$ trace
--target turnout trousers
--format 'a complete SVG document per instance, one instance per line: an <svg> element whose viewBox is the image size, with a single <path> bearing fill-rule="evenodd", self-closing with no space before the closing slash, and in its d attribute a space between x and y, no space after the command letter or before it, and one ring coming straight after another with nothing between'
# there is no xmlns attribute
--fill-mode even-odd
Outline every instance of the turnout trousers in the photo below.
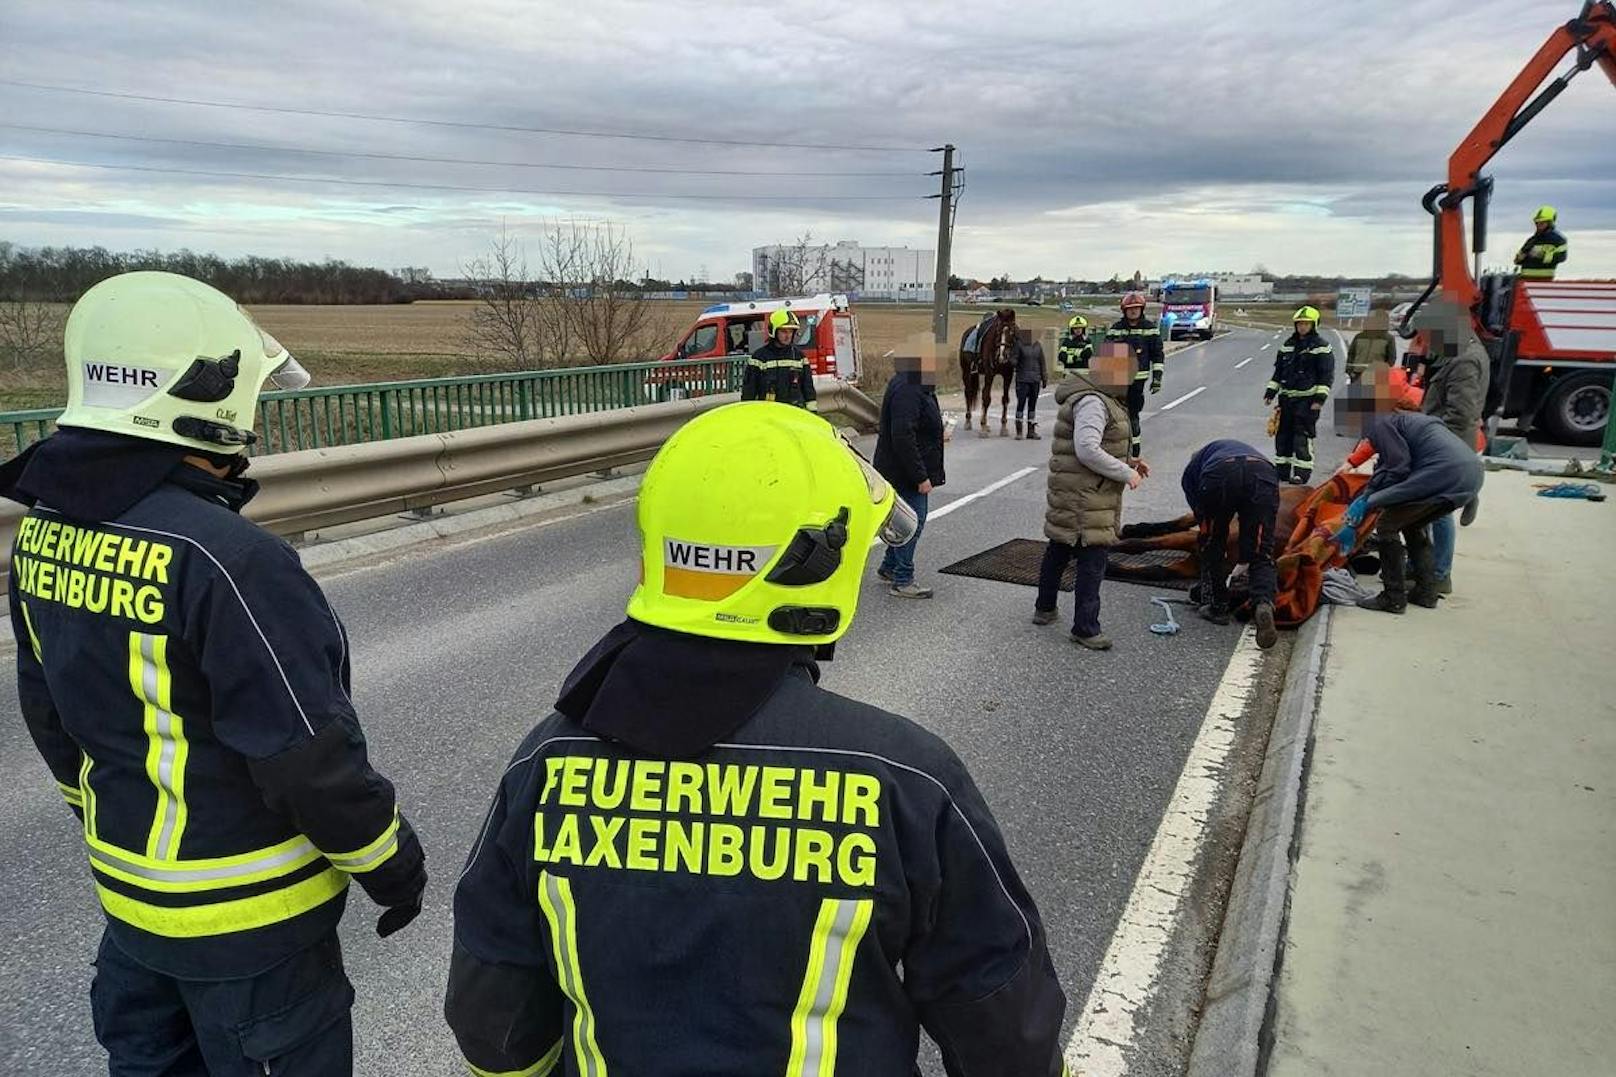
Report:
<svg viewBox="0 0 1616 1077"><path fill-rule="evenodd" d="M1279 406L1279 426L1275 436L1274 461L1280 482L1308 483L1313 469L1313 445L1319 413L1311 408L1317 397L1280 398Z"/></svg>
<svg viewBox="0 0 1616 1077"><path fill-rule="evenodd" d="M100 946L90 993L95 1036L108 1052L110 1077L341 1077L352 1074L352 1032L350 1010L354 995L343 969L340 945L334 930L326 939L251 978L214 981L184 980L158 973L133 960L105 933Z"/></svg>
<svg viewBox="0 0 1616 1077"><path fill-rule="evenodd" d="M1273 556L1279 497L1276 468L1265 461L1247 457L1223 461L1202 474L1197 519L1203 591L1213 608L1227 610L1229 603L1227 580L1232 567L1227 562L1230 524L1238 519L1238 561L1249 566L1250 596L1253 603L1274 602L1277 585Z"/></svg>

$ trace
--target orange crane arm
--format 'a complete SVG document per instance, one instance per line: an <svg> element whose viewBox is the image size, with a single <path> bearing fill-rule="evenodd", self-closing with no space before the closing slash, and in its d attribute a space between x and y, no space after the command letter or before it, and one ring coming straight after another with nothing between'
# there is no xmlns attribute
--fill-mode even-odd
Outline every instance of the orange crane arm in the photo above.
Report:
<svg viewBox="0 0 1616 1077"><path fill-rule="evenodd" d="M1557 28L1450 156L1447 182L1426 193L1425 208L1438 218L1435 276L1448 296L1466 310L1475 305L1479 291L1467 260L1462 203L1480 194L1475 210L1479 217L1477 234L1485 235L1485 206L1492 182L1480 172L1501 148L1564 90L1574 76L1597 64L1616 87L1616 4L1608 0L1589 0L1578 17ZM1570 53L1576 53L1576 66L1538 91L1557 66Z"/></svg>

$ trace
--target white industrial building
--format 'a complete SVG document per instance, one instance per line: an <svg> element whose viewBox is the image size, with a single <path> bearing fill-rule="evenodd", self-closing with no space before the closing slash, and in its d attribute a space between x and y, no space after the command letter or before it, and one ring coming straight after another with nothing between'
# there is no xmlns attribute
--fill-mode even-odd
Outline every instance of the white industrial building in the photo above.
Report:
<svg viewBox="0 0 1616 1077"><path fill-rule="evenodd" d="M823 291L856 293L867 298L930 300L935 278L935 251L898 246L866 247L848 239L835 243L815 246L775 245L756 248L752 251L754 288L769 294L812 294Z"/></svg>
<svg viewBox="0 0 1616 1077"><path fill-rule="evenodd" d="M1262 299L1270 297L1273 291L1273 283L1257 275L1216 274L1212 278L1217 284L1219 296L1226 300L1253 299Z"/></svg>

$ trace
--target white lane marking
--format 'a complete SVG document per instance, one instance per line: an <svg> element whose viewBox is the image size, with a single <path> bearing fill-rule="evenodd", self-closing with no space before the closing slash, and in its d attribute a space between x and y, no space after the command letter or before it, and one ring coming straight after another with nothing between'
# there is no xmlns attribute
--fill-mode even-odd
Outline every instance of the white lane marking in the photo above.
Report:
<svg viewBox="0 0 1616 1077"><path fill-rule="evenodd" d="M1171 799L1113 935L1078 1024L1063 1054L1070 1069L1087 1077L1124 1077L1136 1032L1137 1016L1151 1000L1203 846L1212 808L1218 796L1227 758L1235 745L1237 726L1254 691L1262 658L1251 626L1243 632L1216 690Z"/></svg>
<svg viewBox="0 0 1616 1077"><path fill-rule="evenodd" d="M1029 466L1020 469L998 480L979 490L950 502L934 510L928 512L927 523L945 516L975 501L985 497L1040 469ZM879 545L881 541L878 537L870 543L871 547Z"/></svg>
<svg viewBox="0 0 1616 1077"><path fill-rule="evenodd" d="M1253 361L1255 357L1251 356L1246 358L1235 365L1235 369L1239 369L1242 368Z"/></svg>
<svg viewBox="0 0 1616 1077"><path fill-rule="evenodd" d="M1201 386L1188 393L1162 406L1158 411L1163 412L1168 411L1193 398L1206 390L1207 386Z"/></svg>

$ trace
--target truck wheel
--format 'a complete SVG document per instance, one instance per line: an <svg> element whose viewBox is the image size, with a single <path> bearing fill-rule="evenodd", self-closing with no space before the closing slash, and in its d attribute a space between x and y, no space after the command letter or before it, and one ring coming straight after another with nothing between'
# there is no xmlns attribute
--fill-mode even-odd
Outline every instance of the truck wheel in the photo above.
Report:
<svg viewBox="0 0 1616 1077"><path fill-rule="evenodd" d="M1563 377L1552 387L1536 418L1555 439L1569 444L1588 446L1599 444L1611 410L1612 374L1604 372L1586 371Z"/></svg>

